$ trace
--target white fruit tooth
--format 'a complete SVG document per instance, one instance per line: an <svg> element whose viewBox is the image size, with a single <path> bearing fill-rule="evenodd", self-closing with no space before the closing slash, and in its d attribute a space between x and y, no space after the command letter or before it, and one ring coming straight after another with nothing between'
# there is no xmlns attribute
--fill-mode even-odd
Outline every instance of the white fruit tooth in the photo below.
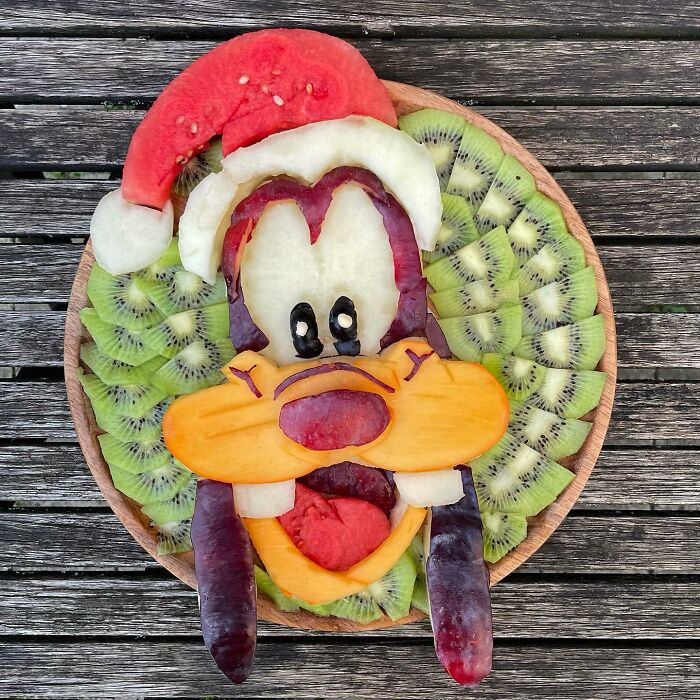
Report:
<svg viewBox="0 0 700 700"><path fill-rule="evenodd" d="M398 524L402 519L409 505L409 503L401 497L399 493L395 505L390 514L390 520L392 531Z"/></svg>
<svg viewBox="0 0 700 700"><path fill-rule="evenodd" d="M129 273L146 267L162 256L172 239L174 214L172 205L169 200L162 211L131 203L122 197L121 187L104 195L97 205L93 214L90 225L90 234L96 260L105 270L114 275Z"/></svg>
<svg viewBox="0 0 700 700"><path fill-rule="evenodd" d="M280 516L294 508L295 498L295 479L287 481L263 484L232 484L236 511L240 516L250 518L268 518Z"/></svg>
<svg viewBox="0 0 700 700"><path fill-rule="evenodd" d="M397 488L403 499L413 506L422 507L449 505L457 502L464 496L461 474L457 469L445 469L431 472L409 472L395 473L394 477Z"/></svg>

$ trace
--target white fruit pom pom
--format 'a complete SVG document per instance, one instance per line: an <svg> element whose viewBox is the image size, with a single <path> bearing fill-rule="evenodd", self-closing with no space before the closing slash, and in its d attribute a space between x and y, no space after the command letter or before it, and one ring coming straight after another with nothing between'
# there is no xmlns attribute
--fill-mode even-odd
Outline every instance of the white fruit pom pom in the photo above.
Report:
<svg viewBox="0 0 700 700"><path fill-rule="evenodd" d="M97 205L91 219L90 232L95 257L100 266L113 275L123 274L139 270L153 263L164 254L173 236L173 207L169 200L162 211L129 202L122 197L121 187L106 194Z"/></svg>
<svg viewBox="0 0 700 700"><path fill-rule="evenodd" d="M464 494L460 472L454 468L428 472L403 472L394 474L396 486L404 500L415 507L424 507L454 504L462 498Z"/></svg>
<svg viewBox="0 0 700 700"><path fill-rule="evenodd" d="M242 517L255 518L268 518L280 516L294 508L295 498L295 479L282 482L263 484L233 484L233 489L236 512Z"/></svg>

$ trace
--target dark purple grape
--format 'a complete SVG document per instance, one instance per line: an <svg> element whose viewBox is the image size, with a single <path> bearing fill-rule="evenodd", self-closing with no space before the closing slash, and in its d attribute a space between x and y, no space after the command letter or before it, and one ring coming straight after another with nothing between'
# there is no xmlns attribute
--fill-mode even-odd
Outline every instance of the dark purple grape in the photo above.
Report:
<svg viewBox="0 0 700 700"><path fill-rule="evenodd" d="M191 534L195 558L195 568L198 585L202 633L208 649L221 671L234 683L243 683L251 673L256 644L256 593L252 545L241 520L235 511L231 484L203 479L198 482Z"/></svg>
<svg viewBox="0 0 700 700"><path fill-rule="evenodd" d="M388 515L395 505L395 497L393 488L382 470L347 461L328 467L318 469L298 480L303 484L316 491L336 496L360 498L377 506Z"/></svg>
<svg viewBox="0 0 700 700"><path fill-rule="evenodd" d="M493 642L488 570L484 562L481 520L470 468L464 468L461 473L465 496L454 505L433 507L430 528L429 550L426 561L426 576L432 623L438 659L450 676L462 685L469 687L477 686L491 671Z"/></svg>

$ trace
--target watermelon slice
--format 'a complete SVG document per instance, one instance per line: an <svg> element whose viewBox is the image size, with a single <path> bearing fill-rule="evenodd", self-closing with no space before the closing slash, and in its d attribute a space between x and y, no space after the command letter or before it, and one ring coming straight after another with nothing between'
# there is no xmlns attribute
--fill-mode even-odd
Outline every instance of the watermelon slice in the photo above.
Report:
<svg viewBox="0 0 700 700"><path fill-rule="evenodd" d="M124 165L122 189L124 198L133 203L161 209L168 200L172 183L186 162L216 135L222 134L224 155L276 132L323 120L342 118L352 114L370 116L396 127L395 111L384 87L362 55L347 42L318 32L306 30L272 29L242 35L220 45L191 64L164 89L134 133Z"/></svg>

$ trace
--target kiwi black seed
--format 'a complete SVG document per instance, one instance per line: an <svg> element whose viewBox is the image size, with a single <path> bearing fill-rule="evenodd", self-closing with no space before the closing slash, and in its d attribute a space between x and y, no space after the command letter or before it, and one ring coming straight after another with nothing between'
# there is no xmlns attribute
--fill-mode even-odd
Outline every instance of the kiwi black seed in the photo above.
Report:
<svg viewBox="0 0 700 700"><path fill-rule="evenodd" d="M147 503L141 510L153 523L158 525L179 520L191 519L193 515L196 490L196 477L189 473L188 478L180 488L174 494L160 498L156 501Z"/></svg>
<svg viewBox="0 0 700 700"><path fill-rule="evenodd" d="M138 418L133 418L118 415L110 411L102 412L95 410L97 424L103 430L124 441L131 442L151 441L160 438L162 434L162 418L172 399L165 399Z"/></svg>
<svg viewBox="0 0 700 700"><path fill-rule="evenodd" d="M470 282L463 286L432 293L429 296L437 312L440 317L463 316L494 310L504 305L519 303L518 283L514 280L496 281L485 279Z"/></svg>
<svg viewBox="0 0 700 700"><path fill-rule="evenodd" d="M186 486L190 478L191 474L172 458L159 467L145 472L137 473L124 470L116 466L110 465L110 471L115 487L129 497L141 504L148 504L160 502L173 497Z"/></svg>
<svg viewBox="0 0 700 700"><path fill-rule="evenodd" d="M423 259L427 264L454 252L465 245L474 241L479 237L475 227L471 208L462 197L442 193L443 212L435 250L423 252Z"/></svg>
<svg viewBox="0 0 700 700"><path fill-rule="evenodd" d="M153 470L163 466L170 462L172 458L165 446L161 437L146 441L122 441L111 434L106 433L98 437L105 461L111 466L134 473L140 473Z"/></svg>
<svg viewBox="0 0 700 700"><path fill-rule="evenodd" d="M563 369L547 368L541 384L537 389L528 399L529 404L556 414L560 417L570 419L575 419L579 418L598 405L607 379L607 373L595 371L578 371Z"/></svg>
<svg viewBox="0 0 700 700"><path fill-rule="evenodd" d="M374 621L382 617L382 611L372 595L367 591L361 591L361 592L342 598L331 603L326 606L330 615L364 624Z"/></svg>
<svg viewBox="0 0 700 700"><path fill-rule="evenodd" d="M182 269L178 246L179 242L177 238L174 237L163 255L157 261L146 267L134 273L134 276L152 282L163 282L171 278L178 269Z"/></svg>
<svg viewBox="0 0 700 700"><path fill-rule="evenodd" d="M483 356L482 365L494 375L506 392L510 399L523 400L532 394L541 384L544 378L545 368L532 361L510 355L502 355L490 353Z"/></svg>
<svg viewBox="0 0 700 700"><path fill-rule="evenodd" d="M513 278L519 282L521 295L525 295L552 282L559 281L584 268L586 263L584 251L582 245L571 236L566 236L546 244L532 257L523 263L519 268L515 268Z"/></svg>
<svg viewBox="0 0 700 700"><path fill-rule="evenodd" d="M157 553L161 555L174 554L186 552L192 550L191 533L191 520L190 519L159 525L157 529Z"/></svg>
<svg viewBox="0 0 700 700"><path fill-rule="evenodd" d="M488 562L494 563L498 561L508 552L524 540L527 534L527 521L524 516L513 513L503 513L488 511L481 511L484 548L484 559Z"/></svg>
<svg viewBox="0 0 700 700"><path fill-rule="evenodd" d="M461 117L453 113L432 109L424 109L404 116L399 119L399 128L410 135L413 139L425 145L429 152L435 165L440 185L441 191L445 191L466 125L466 121Z"/></svg>
<svg viewBox="0 0 700 700"><path fill-rule="evenodd" d="M100 350L95 343L83 343L80 348L80 360L89 367L102 382L108 385L129 384L147 384L152 374L168 360L164 357L155 357L138 366L134 366L114 359Z"/></svg>
<svg viewBox="0 0 700 700"><path fill-rule="evenodd" d="M179 267L171 277L161 282L143 281L141 287L160 311L163 316L167 316L190 309L197 308L226 301L226 287L222 274L218 275L214 284L210 285L197 275Z"/></svg>

